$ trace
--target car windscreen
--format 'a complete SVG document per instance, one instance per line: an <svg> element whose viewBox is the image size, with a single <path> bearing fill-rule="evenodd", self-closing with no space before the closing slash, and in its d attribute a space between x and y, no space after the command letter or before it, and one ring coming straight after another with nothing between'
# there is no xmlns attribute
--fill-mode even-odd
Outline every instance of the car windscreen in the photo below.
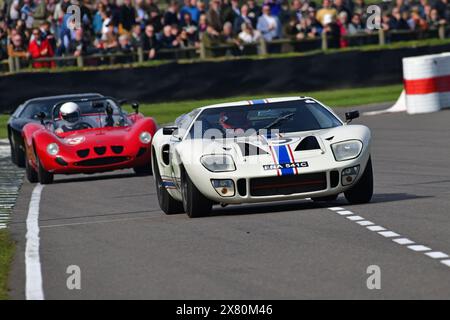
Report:
<svg viewBox="0 0 450 320"><path fill-rule="evenodd" d="M79 121L89 124L91 128L99 128L107 126L111 126L120 127L129 125L128 119L125 114L121 109L113 100L109 99L94 99L96 100L80 101L76 102L80 109L81 116ZM63 122L59 114L59 110L62 104L58 104L56 108L52 111L54 112L55 126L58 128L59 122ZM111 108L112 113L108 115L107 108Z"/></svg>
<svg viewBox="0 0 450 320"><path fill-rule="evenodd" d="M208 130L218 130L224 134L228 134L230 130L236 133L245 134L246 131L276 130L281 133L308 131L330 128L342 125L338 118L320 104L314 100L306 99L298 100L259 104L245 106L227 107L223 107L204 109L195 121L190 130L188 137L193 138L202 138Z"/></svg>
<svg viewBox="0 0 450 320"><path fill-rule="evenodd" d="M43 112L47 115L47 119L51 119L51 113L53 106L59 102L66 102L70 101L74 99L81 99L79 98L63 98L55 98L31 101L30 101L23 107L21 111L18 115L18 117L28 119L35 119L39 113ZM93 98L98 96L82 96L88 98Z"/></svg>

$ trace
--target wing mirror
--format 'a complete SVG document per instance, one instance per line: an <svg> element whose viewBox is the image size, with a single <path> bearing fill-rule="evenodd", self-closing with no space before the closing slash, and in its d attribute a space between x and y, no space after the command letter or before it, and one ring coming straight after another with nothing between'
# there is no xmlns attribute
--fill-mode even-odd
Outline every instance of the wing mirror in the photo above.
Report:
<svg viewBox="0 0 450 320"><path fill-rule="evenodd" d="M133 102L132 101L131 106L134 110L137 115L139 112L139 103L137 102Z"/></svg>
<svg viewBox="0 0 450 320"><path fill-rule="evenodd" d="M178 128L175 126L171 126L167 127L163 127L163 135L172 135Z"/></svg>
<svg viewBox="0 0 450 320"><path fill-rule="evenodd" d="M40 112L35 116L35 118L39 119L41 124L44 125L44 121L47 117L46 113L44 112Z"/></svg>
<svg viewBox="0 0 450 320"><path fill-rule="evenodd" d="M355 110L354 111L346 112L345 114L346 122L349 123L354 119L359 118L360 114L359 111Z"/></svg>

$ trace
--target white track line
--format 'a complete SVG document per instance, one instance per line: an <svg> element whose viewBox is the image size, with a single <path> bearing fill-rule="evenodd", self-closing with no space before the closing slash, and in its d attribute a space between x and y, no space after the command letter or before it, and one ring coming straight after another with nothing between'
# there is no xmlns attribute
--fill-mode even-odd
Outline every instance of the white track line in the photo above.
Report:
<svg viewBox="0 0 450 320"><path fill-rule="evenodd" d="M386 238L391 238L392 241L400 245L405 246L409 249L413 251L423 253L430 258L437 260L440 259L446 259L439 261L443 264L450 267L450 262L449 255L443 252L439 251L434 251L430 248L421 244L417 244L413 241L407 238L403 237L399 234L395 232L388 230L382 226L376 225L371 221L366 220L362 217L344 208L340 207L330 207L328 209L339 215L343 216L347 219L365 227L369 230L373 231Z"/></svg>
<svg viewBox="0 0 450 320"><path fill-rule="evenodd" d="M26 300L44 300L44 295L43 291L41 267L39 251L40 242L39 233L39 211L41 195L43 189L43 185L39 184L33 190L29 206L28 216L26 222L27 229L26 238L25 263L26 267Z"/></svg>

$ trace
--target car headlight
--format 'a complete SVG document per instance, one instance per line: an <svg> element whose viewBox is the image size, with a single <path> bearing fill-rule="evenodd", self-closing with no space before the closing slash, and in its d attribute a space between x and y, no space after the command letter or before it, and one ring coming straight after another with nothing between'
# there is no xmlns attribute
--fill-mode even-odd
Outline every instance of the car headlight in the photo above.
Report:
<svg viewBox="0 0 450 320"><path fill-rule="evenodd" d="M362 150L363 145L361 141L357 140L349 140L347 141L339 142L331 145L334 156L337 162L338 161L343 161L353 159L357 157L358 157Z"/></svg>
<svg viewBox="0 0 450 320"><path fill-rule="evenodd" d="M59 150L59 148L57 144L55 143L50 143L47 147L47 153L50 155L54 156L58 154Z"/></svg>
<svg viewBox="0 0 450 320"><path fill-rule="evenodd" d="M211 182L213 187L220 196L227 197L231 197L235 195L235 189L233 180L229 179L212 179Z"/></svg>
<svg viewBox="0 0 450 320"><path fill-rule="evenodd" d="M141 133L139 137L140 141L144 144L149 144L151 141L152 136L150 136L152 135L148 132L145 131Z"/></svg>
<svg viewBox="0 0 450 320"><path fill-rule="evenodd" d="M202 165L208 170L214 172L223 172L232 171L236 170L235 164L232 157L229 155L222 154L224 155L208 155L202 156L201 161Z"/></svg>

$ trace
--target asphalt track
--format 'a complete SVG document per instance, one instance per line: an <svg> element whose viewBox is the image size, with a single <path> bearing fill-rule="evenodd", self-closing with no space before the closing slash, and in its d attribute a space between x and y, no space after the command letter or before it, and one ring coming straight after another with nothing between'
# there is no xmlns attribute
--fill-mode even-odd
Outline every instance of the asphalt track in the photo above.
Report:
<svg viewBox="0 0 450 320"><path fill-rule="evenodd" d="M54 184L43 189L40 205L40 258L42 265L43 290L46 299L307 299L315 298L332 299L450 298L450 270L445 255L450 253L450 110L426 115L387 114L360 118L354 122L369 125L374 136L372 154L375 178L375 193L372 204L350 206L342 196L332 204L315 204L308 200L258 205L234 206L216 209L212 217L190 220L185 214L166 216L158 209L153 177L136 177L127 171L91 176L59 176ZM25 299L25 264L24 260L26 224L30 196L34 186L26 182L22 188L10 224L11 231L18 245L10 280L11 298ZM68 290L66 269L72 264L81 268L81 290ZM379 266L381 273L381 289L368 290L366 283L367 268L372 265ZM357 223L368 220L392 233L381 234ZM415 248L392 240L404 238L411 240ZM332 210L327 207L344 208Z"/></svg>

